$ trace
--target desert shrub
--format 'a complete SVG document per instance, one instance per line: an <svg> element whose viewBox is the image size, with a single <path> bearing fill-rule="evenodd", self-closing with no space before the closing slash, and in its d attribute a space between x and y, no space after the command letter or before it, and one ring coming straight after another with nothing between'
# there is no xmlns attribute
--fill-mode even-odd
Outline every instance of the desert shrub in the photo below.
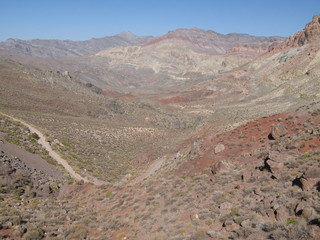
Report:
<svg viewBox="0 0 320 240"><path fill-rule="evenodd" d="M287 226L293 224L298 224L298 220L294 218L291 218L287 220L286 224Z"/></svg>
<svg viewBox="0 0 320 240"><path fill-rule="evenodd" d="M25 240L40 240L44 237L44 233L43 230L39 229L32 229L34 230L29 230L23 235L22 239Z"/></svg>
<svg viewBox="0 0 320 240"><path fill-rule="evenodd" d="M65 234L66 239L85 239L87 237L88 231L85 226L81 225L77 225L73 226L69 229L66 232L66 236Z"/></svg>
<svg viewBox="0 0 320 240"><path fill-rule="evenodd" d="M57 183L55 182L50 182L49 186L50 190L51 191L55 191L59 189L59 187Z"/></svg>
<svg viewBox="0 0 320 240"><path fill-rule="evenodd" d="M127 236L123 233L119 233L117 236L117 239L126 239L125 236Z"/></svg>
<svg viewBox="0 0 320 240"><path fill-rule="evenodd" d="M105 196L107 197L105 198L109 198L112 194L112 193L113 192L109 191L107 192L106 192Z"/></svg>
<svg viewBox="0 0 320 240"><path fill-rule="evenodd" d="M306 146L306 142L302 142L299 147L301 149L305 147Z"/></svg>
<svg viewBox="0 0 320 240"><path fill-rule="evenodd" d="M12 224L17 225L21 224L22 218L21 220L21 216L14 214L16 213L9 212L3 215L8 215L6 216L1 216L0 219L0 226L5 223L7 222L11 222ZM12 214L14 215L11 215Z"/></svg>
<svg viewBox="0 0 320 240"><path fill-rule="evenodd" d="M5 137L4 135L4 139L8 142L16 145L19 146L21 145L19 140L12 137L6 135Z"/></svg>
<svg viewBox="0 0 320 240"><path fill-rule="evenodd" d="M36 133L32 133L29 138L31 139L38 140L40 139L39 135Z"/></svg>
<svg viewBox="0 0 320 240"><path fill-rule="evenodd" d="M71 144L67 143L69 142L64 141L60 142L66 147L71 147Z"/></svg>
<svg viewBox="0 0 320 240"><path fill-rule="evenodd" d="M304 153L303 157L304 155L304 158L309 158L313 156L313 154L308 152Z"/></svg>
<svg viewBox="0 0 320 240"><path fill-rule="evenodd" d="M232 208L230 212L230 216L234 216L238 215L239 211L239 209L237 208Z"/></svg>
<svg viewBox="0 0 320 240"><path fill-rule="evenodd" d="M320 109L317 109L313 111L311 115L314 116L320 115Z"/></svg>
<svg viewBox="0 0 320 240"><path fill-rule="evenodd" d="M107 221L105 226L104 227L105 230L109 230L112 229L110 230L118 229L120 226L121 225L119 221L115 219L110 219L112 220Z"/></svg>
<svg viewBox="0 0 320 240"><path fill-rule="evenodd" d="M208 239L208 237L205 230L204 229L200 229L198 230L192 234L190 238L188 239L193 240L203 240Z"/></svg>
<svg viewBox="0 0 320 240"><path fill-rule="evenodd" d="M303 224L295 224L294 226L290 227L288 227L287 234L287 238L285 239L309 239L312 235L312 229L308 227Z"/></svg>
<svg viewBox="0 0 320 240"><path fill-rule="evenodd" d="M271 232L277 229L278 227L276 223L267 222L267 223L262 224L262 228L261 226L262 231L267 232Z"/></svg>

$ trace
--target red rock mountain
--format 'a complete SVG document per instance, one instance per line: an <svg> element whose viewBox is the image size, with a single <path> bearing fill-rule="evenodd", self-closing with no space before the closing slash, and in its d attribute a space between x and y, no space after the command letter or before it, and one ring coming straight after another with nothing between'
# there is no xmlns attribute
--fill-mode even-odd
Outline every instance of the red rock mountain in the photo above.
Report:
<svg viewBox="0 0 320 240"><path fill-rule="evenodd" d="M247 45L264 43L269 45L274 42L278 42L283 40L283 38L277 37L258 37L245 34L232 33L224 35L210 30L208 31L203 30L196 28L190 29L176 29L178 30L167 32L169 33L150 39L141 45L146 48L153 47L167 43L178 43L188 45L192 47L210 54L223 54L230 49L236 46L241 45Z"/></svg>
<svg viewBox="0 0 320 240"><path fill-rule="evenodd" d="M295 34L291 36L281 44L274 46L273 46L268 50L273 51L280 51L287 48L295 47L299 47L309 43L315 42L320 40L320 15L315 15L310 23L308 23L304 29Z"/></svg>

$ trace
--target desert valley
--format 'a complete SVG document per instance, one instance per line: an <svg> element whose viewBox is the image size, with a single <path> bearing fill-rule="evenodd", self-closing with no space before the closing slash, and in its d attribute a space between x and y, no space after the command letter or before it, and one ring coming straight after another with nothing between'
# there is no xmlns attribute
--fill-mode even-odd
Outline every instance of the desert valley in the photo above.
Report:
<svg viewBox="0 0 320 240"><path fill-rule="evenodd" d="M280 240L289 239L318 240L320 235L320 15L315 15L303 30L289 37L260 37L237 33L225 34L195 28L174 30L159 36L137 36L130 32L123 32L118 35L81 41L61 40L31 40L9 39L0 43L0 239L112 239L153 240L267 239Z"/></svg>

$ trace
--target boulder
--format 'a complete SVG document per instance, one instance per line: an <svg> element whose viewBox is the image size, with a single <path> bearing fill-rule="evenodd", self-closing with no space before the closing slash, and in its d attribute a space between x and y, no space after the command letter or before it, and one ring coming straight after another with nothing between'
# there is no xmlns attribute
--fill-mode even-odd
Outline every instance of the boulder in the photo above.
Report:
<svg viewBox="0 0 320 240"><path fill-rule="evenodd" d="M304 174L303 177L308 179L311 178L320 178L320 168L310 168L312 169L308 169Z"/></svg>
<svg viewBox="0 0 320 240"><path fill-rule="evenodd" d="M244 220L243 220L240 225L243 227L247 228L251 228L252 226L252 222L248 219Z"/></svg>
<svg viewBox="0 0 320 240"><path fill-rule="evenodd" d="M212 165L211 166L211 173L214 175L218 173L219 172L230 172L233 168L234 170L234 165L230 161L222 160L218 162L217 162Z"/></svg>
<svg viewBox="0 0 320 240"><path fill-rule="evenodd" d="M280 222L285 223L289 217L288 211L287 211L286 207L282 206L281 206L279 207L275 210L275 212L276 220Z"/></svg>
<svg viewBox="0 0 320 240"><path fill-rule="evenodd" d="M214 153L217 154L225 150L225 146L223 144L220 144L216 145L214 149Z"/></svg>
<svg viewBox="0 0 320 240"><path fill-rule="evenodd" d="M219 236L219 232L210 230L205 233L211 238L215 238Z"/></svg>
<svg viewBox="0 0 320 240"><path fill-rule="evenodd" d="M225 210L230 211L233 206L233 204L229 202L223 202L225 203L221 203L219 207L221 210Z"/></svg>
<svg viewBox="0 0 320 240"><path fill-rule="evenodd" d="M236 223L231 219L229 219L225 220L225 222L223 223L223 227L231 226L232 225Z"/></svg>
<svg viewBox="0 0 320 240"><path fill-rule="evenodd" d="M274 176L278 179L280 178L283 172L283 163L276 162L271 160L267 160L267 164L269 165L270 169L270 170Z"/></svg>
<svg viewBox="0 0 320 240"><path fill-rule="evenodd" d="M303 190L309 190L317 186L320 180L320 169L318 168L311 168L313 169L309 169L302 175L301 179L302 187Z"/></svg>
<svg viewBox="0 0 320 240"><path fill-rule="evenodd" d="M240 229L241 228L239 224L238 226L238 224L233 222L232 224L225 227L225 230L228 232L233 232Z"/></svg>
<svg viewBox="0 0 320 240"><path fill-rule="evenodd" d="M276 125L273 125L271 131L271 132L268 136L269 139L271 140L275 140L286 135L287 131L284 125L281 122Z"/></svg>
<svg viewBox="0 0 320 240"><path fill-rule="evenodd" d="M308 206L304 208L302 212L302 216L306 218L308 221L312 219L312 218L316 216L316 212L312 207Z"/></svg>
<svg viewBox="0 0 320 240"><path fill-rule="evenodd" d="M306 201L302 201L296 206L295 213L299 215L300 215L305 207L307 206L307 202Z"/></svg>
<svg viewBox="0 0 320 240"><path fill-rule="evenodd" d="M247 172L244 172L241 176L242 181L244 182L248 182L248 181L253 175L254 174L250 171L245 171Z"/></svg>
<svg viewBox="0 0 320 240"><path fill-rule="evenodd" d="M68 71L64 71L62 74L63 76L69 79L71 79L70 73Z"/></svg>
<svg viewBox="0 0 320 240"><path fill-rule="evenodd" d="M277 220L275 218L275 214L273 210L272 209L268 209L267 211L266 209L266 214L269 220L273 222L273 221Z"/></svg>
<svg viewBox="0 0 320 240"><path fill-rule="evenodd" d="M267 155L264 161L265 161L265 166L261 167L264 169L266 169L269 171L278 179L282 176L284 171L285 171L284 163L291 160L292 159L294 159L294 156L291 154L287 154L280 151L270 151Z"/></svg>

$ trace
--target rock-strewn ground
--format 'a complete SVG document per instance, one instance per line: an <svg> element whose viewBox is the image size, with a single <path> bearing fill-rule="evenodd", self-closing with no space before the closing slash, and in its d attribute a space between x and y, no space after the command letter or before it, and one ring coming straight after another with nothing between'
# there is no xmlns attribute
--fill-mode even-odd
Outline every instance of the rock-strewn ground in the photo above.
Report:
<svg viewBox="0 0 320 240"><path fill-rule="evenodd" d="M19 202L13 193L1 193L0 207L3 215L0 232L5 237L31 239L108 239L258 239L317 239L320 232L319 226L320 208L320 169L320 112L317 108L308 106L296 111L263 118L219 135L206 132L197 140L198 144L192 144L191 151L180 152L160 169L147 179L134 184L108 185L97 188L91 185L71 185L62 187L58 199L49 198L27 197ZM191 171L186 171L186 163L190 164ZM28 234L38 236L38 238L27 238ZM176 163L179 167L171 170Z"/></svg>
<svg viewBox="0 0 320 240"><path fill-rule="evenodd" d="M13 122L5 118L0 118L0 144L0 184L1 192L6 193L12 192L19 196L47 196L51 193L54 193L67 179L66 175L58 165L37 142L37 135L32 133L26 128L18 123Z"/></svg>

